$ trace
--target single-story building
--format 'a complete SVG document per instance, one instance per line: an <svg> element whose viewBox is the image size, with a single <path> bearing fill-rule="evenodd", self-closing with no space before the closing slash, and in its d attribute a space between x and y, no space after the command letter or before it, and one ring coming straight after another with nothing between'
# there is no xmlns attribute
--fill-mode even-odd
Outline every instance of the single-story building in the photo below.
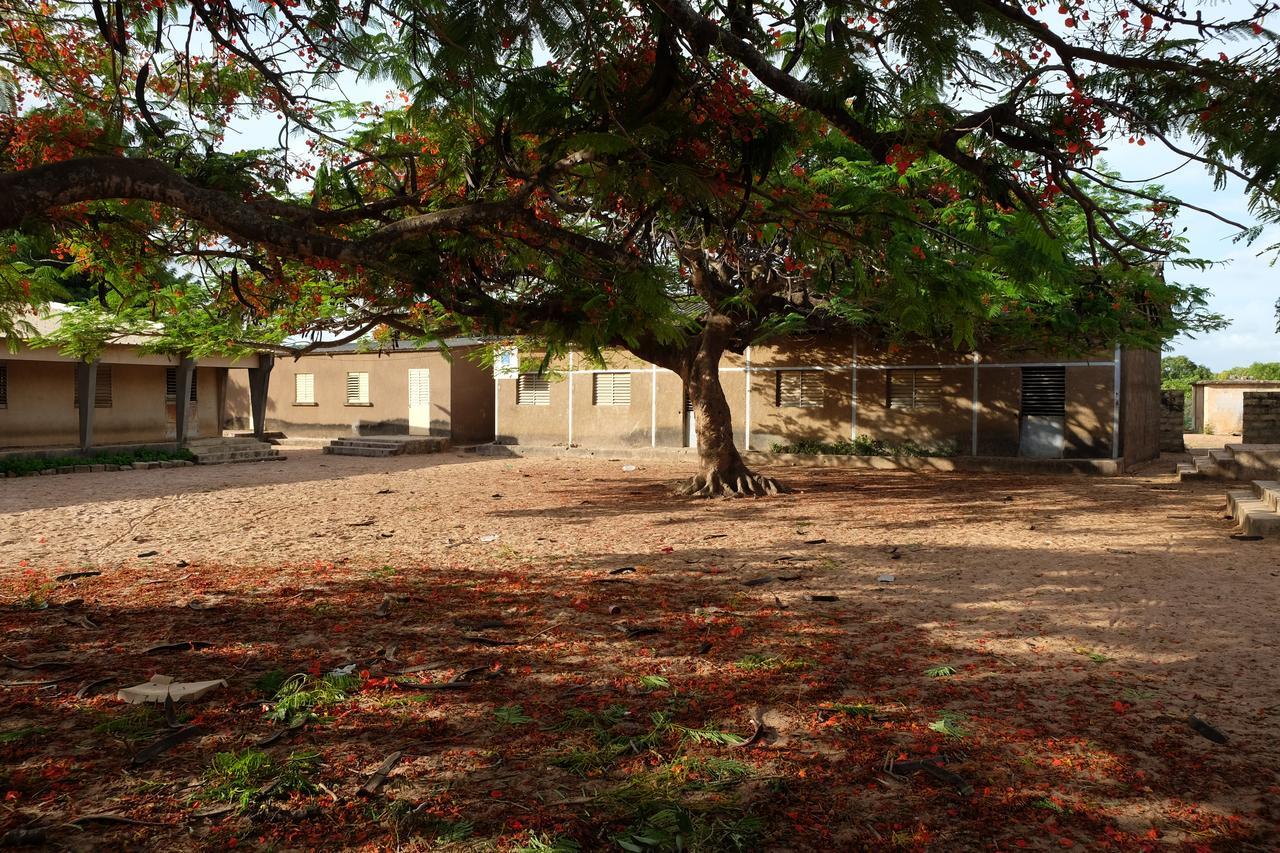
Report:
<svg viewBox="0 0 1280 853"><path fill-rule="evenodd" d="M491 370L470 359L480 343L472 339L454 339L441 345L401 346L363 352L356 344L315 351L293 358L275 358L262 423L252 419L249 381L233 375L228 383L225 414L222 427L229 429L263 429L292 436L336 437L352 435L426 435L450 438L455 443L492 442L494 394Z"/></svg>
<svg viewBox="0 0 1280 853"><path fill-rule="evenodd" d="M221 436L221 419L229 368L259 369L259 359L202 358L198 362L173 355L145 352L143 337L120 337L105 347L96 361L88 362L63 355L56 349L0 339L0 452L25 452L37 449L78 449L84 451L105 446L176 445L197 438ZM61 306L54 306L42 315L25 319L37 334L48 334L57 328Z"/></svg>
<svg viewBox="0 0 1280 853"><path fill-rule="evenodd" d="M960 455L1089 458L1115 458L1130 463L1158 456L1160 407L1159 354L1151 351L1119 349L1086 359L979 353L946 353L924 348L885 348L851 336L785 342L748 348L743 355L725 354L719 374L732 414L740 449L763 451L804 440L829 443L865 437L891 443L911 442ZM608 353L604 368L575 354L552 364L545 376L520 371L521 353L507 352L497 358L495 436L498 443L609 448L696 446L692 417L678 375L619 351Z"/></svg>
<svg viewBox="0 0 1280 853"><path fill-rule="evenodd" d="M1201 380L1193 383L1193 432L1217 435L1242 435L1244 431L1244 393L1249 392L1280 392L1280 382L1265 380L1230 379L1226 380Z"/></svg>

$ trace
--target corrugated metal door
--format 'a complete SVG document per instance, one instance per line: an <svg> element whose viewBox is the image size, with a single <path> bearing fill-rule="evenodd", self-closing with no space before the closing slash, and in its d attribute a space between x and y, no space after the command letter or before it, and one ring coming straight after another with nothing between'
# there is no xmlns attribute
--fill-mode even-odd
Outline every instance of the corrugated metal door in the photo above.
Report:
<svg viewBox="0 0 1280 853"><path fill-rule="evenodd" d="M1027 367L1022 369L1020 440L1020 456L1036 458L1060 458L1064 455L1065 443L1065 367L1052 366L1048 367Z"/></svg>

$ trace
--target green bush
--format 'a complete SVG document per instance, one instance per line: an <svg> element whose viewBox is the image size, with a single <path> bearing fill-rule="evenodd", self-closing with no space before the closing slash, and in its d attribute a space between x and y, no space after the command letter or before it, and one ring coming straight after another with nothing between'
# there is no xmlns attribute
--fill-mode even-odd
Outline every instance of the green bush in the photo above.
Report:
<svg viewBox="0 0 1280 853"><path fill-rule="evenodd" d="M175 452L143 449L130 452L93 454L88 456L41 457L17 457L0 460L0 477L9 473L24 474L62 467L88 465L129 465L139 462L147 462L176 460L193 461L195 457L189 450L181 449Z"/></svg>
<svg viewBox="0 0 1280 853"><path fill-rule="evenodd" d="M823 442L807 439L799 440L790 444L774 443L771 447L772 452L805 455L906 456L913 457L941 456L948 457L958 455L958 449L954 442L941 442L934 444L923 444L910 440L899 443L887 442L865 436L859 436L851 441Z"/></svg>

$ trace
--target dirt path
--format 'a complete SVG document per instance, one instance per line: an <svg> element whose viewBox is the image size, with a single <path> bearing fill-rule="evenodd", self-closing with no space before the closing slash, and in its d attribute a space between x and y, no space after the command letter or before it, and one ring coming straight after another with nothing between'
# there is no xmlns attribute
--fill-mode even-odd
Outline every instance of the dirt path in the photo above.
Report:
<svg viewBox="0 0 1280 853"><path fill-rule="evenodd" d="M143 641L218 629L243 647L192 669L192 676L330 662L395 641L425 661L459 655L416 634L439 622L502 612L522 641L503 666L527 668L527 678L560 691L575 678L603 690L644 671L694 682L714 697L725 679L738 686L719 700L695 700L741 728L753 700L775 708L772 773L790 777L791 791L770 796L791 803L816 778L829 781L799 801L828 802L833 778L898 817L826 818L826 834L796 836L792 849L867 843L901 832L908 846L1112 841L1122 848L1153 842L1266 848L1280 819L1280 692L1273 671L1280 649L1280 542L1234 542L1221 516L1222 486L1176 485L1166 476L1106 478L809 471L783 472L800 493L769 500L693 501L672 498L669 486L688 471L664 464L534 459L484 459L460 453L384 460L331 457L301 450L282 463L34 478L0 481L0 589L5 599L3 652L19 660L74 651L78 640L22 608L24 602L84 597L116 639L95 635L89 645L105 676L148 676L154 660L109 657L125 624ZM884 792L867 755L953 743L927 727L943 709L967 722L965 773L1006 812L950 812ZM855 731L867 744L853 766L854 741L824 728L818 704L843 698L896 708L911 721L902 731ZM617 640L607 608L667 628L650 644ZM10 688L4 695L20 716L71 699L57 687L40 694ZM472 814L491 837L521 835L498 804ZM1184 725L1192 710L1229 734L1229 746L1214 746ZM532 737L509 768L532 767L562 736ZM58 809L22 794L9 825ZM183 606L194 595L225 604L221 624ZM565 704L518 691L494 699L557 711ZM563 806L548 822L595 849ZM50 583L55 575L89 568L104 572L75 586ZM407 598L381 623L371 612L386 593ZM438 773L441 755L429 749L411 774ZM780 663L755 682L744 662L771 658ZM637 569L610 584L587 584L624 565ZM708 658L691 657L699 636L715 642ZM381 749L367 743L357 762L377 764ZM322 603L359 612L338 622ZM406 777L399 796L428 796ZM922 677L933 666L953 667L954 676ZM769 844L786 846L770 819ZM718 613L738 614L736 635Z"/></svg>

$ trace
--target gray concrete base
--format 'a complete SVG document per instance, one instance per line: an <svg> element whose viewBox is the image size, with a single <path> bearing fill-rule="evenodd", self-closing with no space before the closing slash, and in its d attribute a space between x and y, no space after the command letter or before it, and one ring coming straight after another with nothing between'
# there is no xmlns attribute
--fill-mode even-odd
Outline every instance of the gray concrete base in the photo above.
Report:
<svg viewBox="0 0 1280 853"><path fill-rule="evenodd" d="M895 457L840 455L812 455L747 452L742 456L753 467L776 465L803 467L984 473L1024 473L1113 475L1122 473L1122 461L1107 459L1030 459L1003 457ZM499 457L558 457L580 459L687 461L694 462L698 456L696 448L620 448L608 449L525 445L483 444L465 449L480 455Z"/></svg>
<svg viewBox="0 0 1280 853"><path fill-rule="evenodd" d="M0 459L17 458L49 458L82 456L86 455L78 446L63 445L65 446L17 448L0 450ZM178 444L173 441L161 442L93 445L87 455L130 453L142 450L148 450L172 453L178 451Z"/></svg>

